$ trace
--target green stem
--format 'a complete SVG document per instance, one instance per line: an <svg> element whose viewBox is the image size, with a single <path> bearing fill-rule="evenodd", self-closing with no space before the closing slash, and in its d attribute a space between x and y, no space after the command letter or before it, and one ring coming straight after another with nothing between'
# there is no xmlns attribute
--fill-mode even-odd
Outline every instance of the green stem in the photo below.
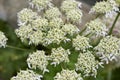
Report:
<svg viewBox="0 0 120 80"><path fill-rule="evenodd" d="M93 33L89 33L85 35L85 37L89 37L89 38L94 35Z"/></svg>
<svg viewBox="0 0 120 80"><path fill-rule="evenodd" d="M25 51L29 51L31 50L20 48L9 45L6 46L6 47L18 50Z"/></svg>
<svg viewBox="0 0 120 80"><path fill-rule="evenodd" d="M81 31L79 34L82 35L82 34L86 29L86 27L82 30Z"/></svg>
<svg viewBox="0 0 120 80"><path fill-rule="evenodd" d="M111 80L112 78L112 71L110 67L108 70L107 80Z"/></svg>
<svg viewBox="0 0 120 80"><path fill-rule="evenodd" d="M112 25L112 27L111 27L109 32L108 35L111 35L115 26L116 23L120 15L120 13L118 13Z"/></svg>

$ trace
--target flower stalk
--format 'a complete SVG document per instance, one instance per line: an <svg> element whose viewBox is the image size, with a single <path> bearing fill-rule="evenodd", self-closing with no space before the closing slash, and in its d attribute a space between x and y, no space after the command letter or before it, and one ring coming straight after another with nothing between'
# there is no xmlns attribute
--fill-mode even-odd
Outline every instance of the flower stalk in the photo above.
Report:
<svg viewBox="0 0 120 80"><path fill-rule="evenodd" d="M109 31L108 35L111 35L113 32L113 28L114 30L115 24L116 24L118 19L119 19L120 13L118 11L118 13L112 25L112 26Z"/></svg>

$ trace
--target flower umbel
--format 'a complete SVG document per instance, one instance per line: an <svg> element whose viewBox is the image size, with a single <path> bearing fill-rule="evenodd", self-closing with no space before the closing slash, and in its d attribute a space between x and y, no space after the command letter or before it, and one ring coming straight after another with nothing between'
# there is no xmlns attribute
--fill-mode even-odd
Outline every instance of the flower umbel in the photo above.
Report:
<svg viewBox="0 0 120 80"><path fill-rule="evenodd" d="M47 68L48 63L48 59L47 56L46 56L44 51L35 51L37 52L33 52L33 54L30 54L27 60L28 66L29 68L34 69L38 68L44 72L42 73L46 72L50 72L49 71Z"/></svg>
<svg viewBox="0 0 120 80"><path fill-rule="evenodd" d="M51 1L53 0L29 0L29 4L32 8L36 8L38 11L45 9L49 6L49 7L53 5L52 4Z"/></svg>
<svg viewBox="0 0 120 80"><path fill-rule="evenodd" d="M105 24L103 23L102 22L100 19L96 19L94 20L93 20L86 24L86 34L94 34L96 36L103 36L107 35L107 33L108 29L107 29Z"/></svg>
<svg viewBox="0 0 120 80"><path fill-rule="evenodd" d="M37 18L37 16L38 16L36 12L33 12L31 9L25 8L19 12L17 16L18 18L18 24L19 26L24 25L30 22L32 22L30 21L34 19Z"/></svg>
<svg viewBox="0 0 120 80"><path fill-rule="evenodd" d="M101 60L106 62L108 65L109 61L112 61L118 59L115 57L120 55L120 39L112 36L108 36L104 38L103 38L98 45L98 46L95 47L95 50L97 50L97 54L99 55Z"/></svg>
<svg viewBox="0 0 120 80"><path fill-rule="evenodd" d="M95 56L89 51L88 51L84 53L80 53L78 59L77 63L75 64L76 66L76 70L78 71L82 71L84 75L85 76L92 76L96 77L97 73L97 71L99 63L96 59L95 61Z"/></svg>
<svg viewBox="0 0 120 80"><path fill-rule="evenodd" d="M60 44L61 41L66 40L65 34L62 30L58 28L55 28L49 31L48 32L48 33L44 40L44 43L43 43L45 46L50 44L53 43Z"/></svg>
<svg viewBox="0 0 120 80"><path fill-rule="evenodd" d="M116 11L119 11L118 7L115 1L113 0L107 0L109 1L105 1L97 2L95 5L95 7L94 5L90 12L91 13L95 13L93 12L100 14L105 14L106 17L114 17L112 16L116 14Z"/></svg>
<svg viewBox="0 0 120 80"><path fill-rule="evenodd" d="M71 10L68 12L66 14L68 20L74 23L80 23L82 18L82 14L83 15L81 10L79 9L75 9Z"/></svg>
<svg viewBox="0 0 120 80"><path fill-rule="evenodd" d="M78 33L80 31L77 27L77 26L70 24L65 24L64 26L63 24L62 30L67 34L71 35L71 36Z"/></svg>
<svg viewBox="0 0 120 80"><path fill-rule="evenodd" d="M33 32L33 28L32 30L31 25L24 25L15 30L16 35L20 38L22 42L23 42L28 39L32 32Z"/></svg>
<svg viewBox="0 0 120 80"><path fill-rule="evenodd" d="M64 23L62 19L60 18L52 18L54 19L50 20L49 25L50 29L56 28L60 28L59 29L63 26Z"/></svg>
<svg viewBox="0 0 120 80"><path fill-rule="evenodd" d="M82 36L78 35L74 40L73 38L73 48L74 46L76 50L87 51L85 50L89 48L92 47L89 43L89 38Z"/></svg>
<svg viewBox="0 0 120 80"><path fill-rule="evenodd" d="M74 71L76 70L62 70L59 74L58 72L54 78L54 80L83 80L83 77L82 79L81 74L78 74Z"/></svg>
<svg viewBox="0 0 120 80"><path fill-rule="evenodd" d="M8 39L6 37L3 32L0 31L0 48L3 47L5 47Z"/></svg>
<svg viewBox="0 0 120 80"><path fill-rule="evenodd" d="M53 7L51 8L47 10L46 9L45 16L47 19L51 19L59 17L62 15L61 13L57 7Z"/></svg>
<svg viewBox="0 0 120 80"><path fill-rule="evenodd" d="M11 80L41 80L42 76L38 74L37 74L31 70L21 70L17 75L17 76L12 77Z"/></svg>
<svg viewBox="0 0 120 80"><path fill-rule="evenodd" d="M69 60L68 56L70 53L70 51L68 50L63 49L65 48L60 47L56 49L54 48L53 47L52 52L50 56L50 57L52 61L51 65L52 64L56 65L55 66L61 63L62 62L69 62Z"/></svg>
<svg viewBox="0 0 120 80"><path fill-rule="evenodd" d="M69 11L75 9L79 9L77 8L81 7L81 3L76 1L77 0L65 0L62 2L61 9L62 11L67 13Z"/></svg>
<svg viewBox="0 0 120 80"><path fill-rule="evenodd" d="M43 31L47 30L48 24L48 20L44 18L38 17L36 19L31 21L31 25L33 25L31 27L36 30L40 30Z"/></svg>

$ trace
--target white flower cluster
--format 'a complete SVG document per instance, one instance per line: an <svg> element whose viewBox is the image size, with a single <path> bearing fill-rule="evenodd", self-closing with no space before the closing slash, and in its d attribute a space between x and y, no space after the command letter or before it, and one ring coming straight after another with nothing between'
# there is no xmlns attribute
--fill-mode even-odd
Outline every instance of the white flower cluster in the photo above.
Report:
<svg viewBox="0 0 120 80"><path fill-rule="evenodd" d="M17 76L12 77L11 80L41 80L42 76L38 74L37 74L31 70L21 70L17 75Z"/></svg>
<svg viewBox="0 0 120 80"><path fill-rule="evenodd" d="M83 36L77 35L77 37L73 39L73 47L75 47L75 50L87 51L85 50L92 47L89 43L89 38Z"/></svg>
<svg viewBox="0 0 120 80"><path fill-rule="evenodd" d="M105 24L102 23L100 19L97 19L93 20L86 24L86 32L85 30L86 34L94 34L96 36L106 36L107 34L108 29L107 29Z"/></svg>
<svg viewBox="0 0 120 80"><path fill-rule="evenodd" d="M53 7L47 10L46 11L44 16L48 19L51 19L56 18L62 16L62 14L61 13L57 7Z"/></svg>
<svg viewBox="0 0 120 80"><path fill-rule="evenodd" d="M60 29L64 24L63 20L60 18L54 18L50 20L49 25L50 29L57 28L59 28Z"/></svg>
<svg viewBox="0 0 120 80"><path fill-rule="evenodd" d="M29 36L29 44L33 44L37 45L41 43L43 43L43 34L40 30L38 31L32 32L32 35Z"/></svg>
<svg viewBox="0 0 120 80"><path fill-rule="evenodd" d="M71 35L71 36L80 32L80 31L77 27L77 26L70 24L65 24L64 26L63 24L62 30L67 34Z"/></svg>
<svg viewBox="0 0 120 80"><path fill-rule="evenodd" d="M70 55L70 51L68 50L66 50L61 47L60 47L56 49L54 47L52 50L52 54L51 52L50 58L52 61L52 63L51 64L56 66L57 65L61 63L62 62L69 62L68 54L69 55Z"/></svg>
<svg viewBox="0 0 120 80"><path fill-rule="evenodd" d="M53 43L60 44L61 41L66 41L67 39L65 36L65 34L62 30L58 28L55 28L49 31L48 32L47 36L45 37L43 45L45 45L45 46L50 44Z"/></svg>
<svg viewBox="0 0 120 80"><path fill-rule="evenodd" d="M117 10L118 11L119 11L118 7L115 1L116 0L108 0L106 1L97 2L95 5L96 6L93 6L90 12L91 13L105 14L106 17L108 17L112 18L114 14L115 15Z"/></svg>
<svg viewBox="0 0 120 80"><path fill-rule="evenodd" d="M34 31L32 27L30 26L32 25L24 25L15 30L15 34L16 33L19 38L20 36L20 38L23 43L26 39L27 40L29 41L29 44L33 44L37 45L41 43L42 43L43 39L43 32L39 30L38 31Z"/></svg>
<svg viewBox="0 0 120 80"><path fill-rule="evenodd" d="M78 71L79 71L83 72L84 76L92 76L96 77L97 73L97 71L99 63L96 59L95 61L95 56L91 53L93 52L88 51L84 53L80 53L78 59L77 63L75 64L77 72Z"/></svg>
<svg viewBox="0 0 120 80"><path fill-rule="evenodd" d="M72 35L78 33L79 31L80 30L76 26L69 23L67 24L65 24L67 19L71 20L73 22L78 22L81 18L82 13L80 9L80 3L74 0L67 0L63 1L61 8L61 9L64 13L64 8L66 12L67 9L68 10L70 11L65 13L67 14L66 15L62 15L61 11L51 3L51 0L29 0L30 5L33 5L31 6L36 8L36 7L40 9L41 7L41 14L37 12L33 12L33 10L29 8L25 8L21 11L18 14L18 24L20 27L15 31L17 35L22 41L22 42L26 42L26 40L29 44L30 45L32 44L38 46L36 45L43 44L45 46L47 46L53 43L58 44L60 44L61 41L66 41L71 40L66 37L66 34ZM49 6L50 2L52 5L53 6ZM70 9L69 7L72 5L72 6ZM66 3L67 1L69 3ZM35 9L34 11L36 11ZM65 5L66 4L66 7ZM63 18L64 17L66 18Z"/></svg>
<svg viewBox="0 0 120 80"><path fill-rule="evenodd" d="M24 25L30 22L34 19L36 19L38 15L37 14L37 13L32 11L31 9L25 8L24 9L20 11L17 15L18 19L18 24L19 26Z"/></svg>
<svg viewBox="0 0 120 80"><path fill-rule="evenodd" d="M77 23L81 22L82 15L83 15L81 10L79 8L81 7L81 3L74 0L67 0L63 1L63 2L61 6L61 11L62 9L63 13L64 11L67 17L67 20L74 22L72 23Z"/></svg>
<svg viewBox="0 0 120 80"><path fill-rule="evenodd" d="M77 51L78 52L80 53L77 60L77 63L74 62L75 66L75 70L67 70L69 69L64 70L64 69L60 72L58 72L54 78L54 80L83 80L80 73L79 75L77 72L82 73L86 76L92 76L96 77L97 73L98 66L103 64L96 60L92 50L93 48L91 44L90 46L90 39L86 37L88 36L81 36L79 28L76 26L80 25L78 24L81 20L82 16L83 15L81 9L80 11L81 5L82 4L77 1L73 0L64 0L61 5L60 9L54 6L51 2L51 0L29 0L31 6L35 11L37 10L33 8L38 8L36 9L42 13L34 12L30 9L25 8L21 11L18 14L18 24L20 27L15 31L17 35L22 41L23 43L26 39L27 40L29 44L33 44L37 46L40 44L47 48L48 48L48 52L52 52L48 55L47 54L46 56L45 51L38 51L32 53L34 54L30 54L27 60L28 67L31 69L39 69L44 72L49 72L49 62L56 67L62 63L68 63L73 59L69 60L71 52L69 52L73 49L73 53ZM85 35L88 34L93 34L96 36L100 36L105 37L100 42L95 49L99 55L100 55L102 60L106 60L106 59L111 61L116 58L114 57L120 54L120 40L117 38L111 37L113 36L106 37L108 31L105 24L104 25L100 19L96 19L86 24L86 26ZM103 1L98 3L93 7L91 11L93 12L105 14L107 16L118 10L117 6L114 2L113 0L108 0L110 1ZM61 46L60 48L61 44L66 46L69 47L69 42L67 45L67 41L70 41L70 46L73 48L68 49L67 50L62 47ZM22 77L19 79L24 80ZM34 80L32 77L30 80ZM68 66L70 65L65 64ZM57 46L57 47L54 46L58 45ZM39 80L37 77L36 80L38 79ZM90 50L92 51L87 51ZM26 75L25 78L27 77Z"/></svg>
<svg viewBox="0 0 120 80"><path fill-rule="evenodd" d="M2 47L6 47L7 40L8 40L4 34L4 33L0 31L0 49Z"/></svg>
<svg viewBox="0 0 120 80"><path fill-rule="evenodd" d="M63 12L69 12L70 10L77 9L80 7L81 7L81 3L76 1L77 0L65 0L62 2L61 9Z"/></svg>
<svg viewBox="0 0 120 80"><path fill-rule="evenodd" d="M29 0L29 4L32 8L36 8L39 12L40 11L47 8L47 7L51 7L52 5L51 1L53 0Z"/></svg>
<svg viewBox="0 0 120 80"><path fill-rule="evenodd" d="M70 11L66 13L67 19L73 22L74 23L78 23L76 22L80 23L81 21L82 15L82 11L78 9L72 9L74 10L70 10Z"/></svg>
<svg viewBox="0 0 120 80"><path fill-rule="evenodd" d="M120 39L112 36L107 36L101 40L99 44L95 47L95 50L99 51L97 53L100 57L101 60L106 62L108 65L109 61L111 61L115 60L115 62L117 58L115 57L120 55Z"/></svg>
<svg viewBox="0 0 120 80"><path fill-rule="evenodd" d="M38 51L34 52L32 53L34 54L30 54L27 60L28 66L29 68L34 69L38 68L39 69L43 71L43 74L45 72L49 72L47 68L48 63L48 59L47 56L46 56L44 51Z"/></svg>
<svg viewBox="0 0 120 80"><path fill-rule="evenodd" d="M31 21L31 27L35 30L37 30L46 31L49 23L48 24L48 20L44 18L41 18L40 16L38 17L37 18L37 19Z"/></svg>
<svg viewBox="0 0 120 80"><path fill-rule="evenodd" d="M58 72L54 78L54 80L83 80L83 77L82 79L81 74L78 74L74 71L76 70L62 70L59 74Z"/></svg>

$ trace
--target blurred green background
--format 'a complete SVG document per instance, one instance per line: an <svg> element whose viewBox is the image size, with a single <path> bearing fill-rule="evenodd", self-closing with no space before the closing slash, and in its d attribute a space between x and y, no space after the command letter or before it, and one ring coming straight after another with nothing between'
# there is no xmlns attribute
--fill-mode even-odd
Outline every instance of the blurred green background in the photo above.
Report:
<svg viewBox="0 0 120 80"><path fill-rule="evenodd" d="M0 80L9 80L10 78L11 77L17 73L15 72L17 72L21 69L25 69L27 66L26 62L26 58L28 54L28 52L26 51L18 50L10 48L0 48ZM8 24L7 22L0 20L0 31L3 31L7 37L8 39L8 43L6 44L17 47L27 48L27 46L21 44L20 40L18 39L14 32L14 28L9 25Z"/></svg>

